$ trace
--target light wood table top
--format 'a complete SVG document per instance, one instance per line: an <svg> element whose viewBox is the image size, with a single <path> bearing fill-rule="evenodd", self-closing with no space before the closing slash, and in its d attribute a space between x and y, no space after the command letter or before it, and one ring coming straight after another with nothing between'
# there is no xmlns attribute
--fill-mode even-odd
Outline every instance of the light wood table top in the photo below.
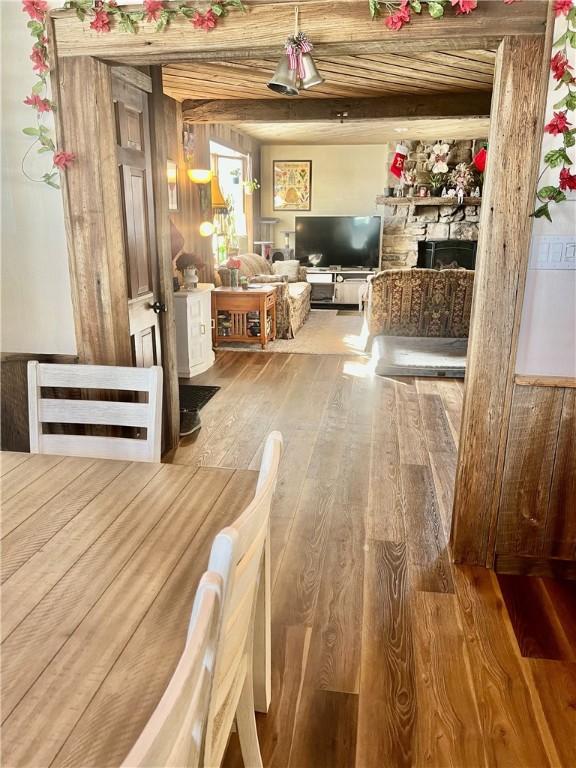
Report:
<svg viewBox="0 0 576 768"><path fill-rule="evenodd" d="M257 477L256 471L125 462L3 452L0 456L2 504L2 766L119 766L137 738L162 695L182 651L197 583L206 566L213 536L240 513L253 496Z"/></svg>

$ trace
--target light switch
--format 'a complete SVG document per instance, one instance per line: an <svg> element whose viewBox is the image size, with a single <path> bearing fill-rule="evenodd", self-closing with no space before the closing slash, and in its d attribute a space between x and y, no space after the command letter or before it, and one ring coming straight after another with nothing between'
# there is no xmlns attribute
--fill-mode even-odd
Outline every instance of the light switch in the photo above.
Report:
<svg viewBox="0 0 576 768"><path fill-rule="evenodd" d="M538 235L533 237L532 241L530 259L530 269L535 270L576 270L576 243L574 235Z"/></svg>

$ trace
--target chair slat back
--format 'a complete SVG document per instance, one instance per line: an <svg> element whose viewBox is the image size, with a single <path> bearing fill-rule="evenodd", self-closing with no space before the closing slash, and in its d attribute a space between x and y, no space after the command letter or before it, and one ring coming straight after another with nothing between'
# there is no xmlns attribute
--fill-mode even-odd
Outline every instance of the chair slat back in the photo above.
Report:
<svg viewBox="0 0 576 768"><path fill-rule="evenodd" d="M216 654L217 641L222 617L223 582L218 574L206 572L200 582L195 598L186 646L166 691L135 745L123 762L123 768L196 768L204 765L204 747L208 712Z"/></svg>
<svg viewBox="0 0 576 768"><path fill-rule="evenodd" d="M28 386L30 449L32 453L49 453L63 455L136 461L160 461L161 446L162 394L162 367L138 368L107 366L42 364L31 360L28 364ZM148 403L42 398L41 387L48 387L56 389L109 390L142 392L148 395ZM42 423L101 425L99 426L146 428L146 439L85 435L43 434Z"/></svg>
<svg viewBox="0 0 576 768"><path fill-rule="evenodd" d="M224 586L224 602L222 626L218 645L213 690L207 728L206 753L208 766L218 766L223 756L246 674L252 675L251 667L254 613L265 544L269 529L270 506L275 488L282 448L282 435L273 431L266 441L255 498L238 519L215 537L211 553L209 569L222 575Z"/></svg>

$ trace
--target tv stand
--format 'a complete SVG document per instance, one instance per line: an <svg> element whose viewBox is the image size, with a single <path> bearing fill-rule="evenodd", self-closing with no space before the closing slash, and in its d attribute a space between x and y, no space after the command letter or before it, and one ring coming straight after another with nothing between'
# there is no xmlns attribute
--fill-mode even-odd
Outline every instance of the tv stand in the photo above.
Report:
<svg viewBox="0 0 576 768"><path fill-rule="evenodd" d="M378 270L369 268L329 267L330 268L311 267L307 269L307 280L312 286L311 302L319 304L360 305L366 289L366 284L370 275L376 274Z"/></svg>

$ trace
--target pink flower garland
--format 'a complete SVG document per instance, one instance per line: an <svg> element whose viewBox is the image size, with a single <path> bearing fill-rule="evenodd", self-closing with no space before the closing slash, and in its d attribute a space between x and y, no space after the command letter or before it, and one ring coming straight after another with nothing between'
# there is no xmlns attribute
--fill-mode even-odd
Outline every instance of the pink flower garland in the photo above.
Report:
<svg viewBox="0 0 576 768"><path fill-rule="evenodd" d="M569 114L576 109L576 79L573 74L573 68L569 62L567 50L568 44L572 48L576 48L576 8L573 0L554 0L554 10L556 17L566 17L566 30L554 44L554 48L563 47L551 58L550 67L552 77L557 83L555 90L564 89L564 96L554 105L552 117L543 129L550 135L561 139L562 145L548 151L544 157L544 167L540 177L550 170L559 169L557 183L538 188L537 197L540 203L533 214L535 218L545 217L551 222L550 203L560 203L566 200L566 191L576 191L576 175L571 173L570 167L573 163L572 153L576 142L576 131L569 119Z"/></svg>
<svg viewBox="0 0 576 768"><path fill-rule="evenodd" d="M22 11L29 16L28 28L35 40L30 57L33 69L38 79L24 103L35 110L36 125L22 129L26 135L35 138L22 159L22 169L27 178L33 181L40 181L59 189L58 174L66 170L76 159L75 153L57 149L48 129L43 122L44 114L54 111L55 106L47 96L47 75L50 69L48 61L48 41L46 35L46 20L48 12L47 0L22 0ZM164 0L143 0L143 11L130 11L118 6L117 0L66 0L64 8L74 10L82 22L88 17L90 29L97 33L109 33L113 23L117 23L121 30L135 33L140 22L154 23L157 31L161 31L179 14L188 19L195 29L201 29L207 32L215 28L220 18L226 16L232 9L245 10L242 0L219 0L210 4L208 8L199 9L188 4L185 0L177 8L169 7ZM34 178L25 171L25 164L29 153L37 145L39 154L52 153L52 167L39 178Z"/></svg>

